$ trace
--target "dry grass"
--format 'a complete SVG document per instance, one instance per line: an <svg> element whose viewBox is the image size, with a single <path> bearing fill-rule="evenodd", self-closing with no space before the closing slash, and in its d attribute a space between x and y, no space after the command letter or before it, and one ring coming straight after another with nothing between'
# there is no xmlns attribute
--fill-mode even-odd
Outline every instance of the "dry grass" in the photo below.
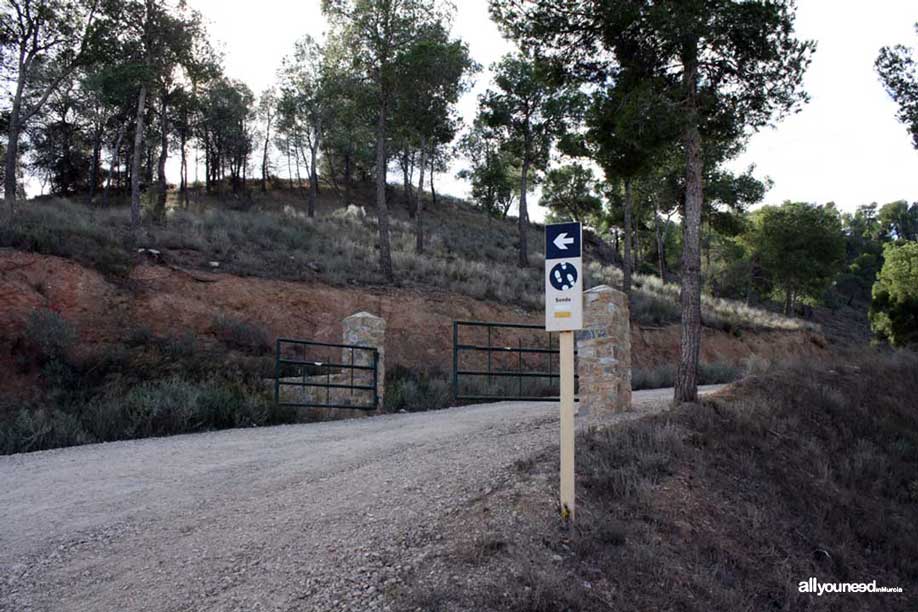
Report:
<svg viewBox="0 0 918 612"><path fill-rule="evenodd" d="M785 330L816 329L816 325L812 323L734 301L702 294L702 319L705 326L726 330L759 329L781 329ZM679 284L663 282L658 276L635 275L633 279L634 287L631 303L632 319L658 325L678 322L680 315L679 302L680 288ZM620 286L622 274L620 269L593 261L589 263L587 273L591 286L602 284Z"/></svg>
<svg viewBox="0 0 918 612"><path fill-rule="evenodd" d="M541 509L556 490L556 450L518 467L536 492L515 502L524 519L500 532L492 521L483 529L490 539L506 542L499 555L474 557L483 567L474 567L458 558L448 568L455 584L467 584L466 575L481 577L478 587L459 591L419 580L412 593L425 592L440 610L663 610L696 611L721 610L913 610L918 575L918 355L902 353L894 355L848 356L825 368L785 367L746 379L731 395L604 431L591 431L578 439L578 522L573 530L564 530ZM828 594L820 597L798 592L798 583L812 576L823 582L868 582L904 588L902 594ZM405 609L414 609L418 599L407 593ZM464 529L473 544L476 530L467 524ZM468 558L468 542L456 547ZM498 500L482 502L493 508Z"/></svg>
<svg viewBox="0 0 918 612"><path fill-rule="evenodd" d="M164 224L145 221L138 233L130 232L128 208L93 209L60 199L36 200L22 206L12 224L0 228L0 245L69 258L116 277L126 275L137 260L137 248L158 249L168 263L206 269L213 260L227 273L294 280L320 280L337 285L354 284L376 286L387 284L377 267L377 228L372 208L367 207L367 216L352 216L336 206L336 196L328 190L321 196L318 216L308 219L294 191L277 191L242 201L227 195L202 197L190 210L170 208ZM415 254L414 223L398 205L399 197L396 192L391 227L392 256L399 286L450 290L479 299L517 305L531 311L543 307L542 229L534 224L529 231L530 265L525 270L516 266L518 239L515 221L490 218L461 201L443 196L425 214L426 252ZM798 329L812 325L736 302L704 296L703 320L706 325L726 330L759 329ZM679 320L678 285L662 283L657 277L636 275L631 318L647 325L665 325ZM600 254L588 251L585 286L621 284L621 270L603 261Z"/></svg>

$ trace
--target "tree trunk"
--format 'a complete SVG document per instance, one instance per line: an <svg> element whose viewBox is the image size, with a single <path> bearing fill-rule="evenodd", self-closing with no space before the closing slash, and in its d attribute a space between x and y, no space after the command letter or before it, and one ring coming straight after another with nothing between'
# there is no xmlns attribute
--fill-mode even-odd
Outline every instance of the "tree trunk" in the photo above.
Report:
<svg viewBox="0 0 918 612"><path fill-rule="evenodd" d="M528 151L524 158L521 171L521 191L519 203L519 217L518 221L519 235L519 252L518 267L525 268L529 266L528 257L528 216L526 195L529 166Z"/></svg>
<svg viewBox="0 0 918 612"><path fill-rule="evenodd" d="M17 193L17 176L16 176L20 128L19 121L21 102L21 93L17 93L14 99L9 122L4 181L4 197L7 202L9 214L11 219L15 213L15 209Z"/></svg>
<svg viewBox="0 0 918 612"><path fill-rule="evenodd" d="M242 190L244 194L247 189L247 180L248 154L244 153L243 152L242 157L240 164L242 181ZM243 131L244 134L244 128Z"/></svg>
<svg viewBox="0 0 918 612"><path fill-rule="evenodd" d="M793 288L788 284L785 288L785 293L784 316L791 316L792 311L793 307Z"/></svg>
<svg viewBox="0 0 918 612"><path fill-rule="evenodd" d="M687 58L683 63L685 68L685 84L687 96L687 127L685 133L686 171L686 188L683 223L683 250L682 263L680 360L675 383L674 402L697 402L698 364L701 339L701 321L700 234L703 197L703 164L701 135L699 130L696 95L697 91L697 47L688 49Z"/></svg>
<svg viewBox="0 0 918 612"><path fill-rule="evenodd" d="M423 236L422 213L422 203L423 187L426 159L426 138L422 137L421 141L419 167L419 181L417 191L415 195L416 205L416 253L423 253Z"/></svg>
<svg viewBox="0 0 918 612"><path fill-rule="evenodd" d="M435 208L437 201L437 197L434 185L434 172L435 160L433 159L433 155L431 155L431 163L429 179L429 183L431 195L431 205Z"/></svg>
<svg viewBox="0 0 918 612"><path fill-rule="evenodd" d="M308 206L308 217L315 217L315 212L318 193L317 158L318 137L310 148L310 184Z"/></svg>
<svg viewBox="0 0 918 612"><path fill-rule="evenodd" d="M187 146L187 124L184 120L180 134L181 139L180 148L181 161L180 162L180 190L183 206L186 210L189 206L188 187L188 170L186 146Z"/></svg>
<svg viewBox="0 0 918 612"><path fill-rule="evenodd" d="M328 166L328 177L331 183L336 196L340 199L342 194L338 180L337 170L334 164L334 157L331 151L328 150L328 145L326 144L326 150L324 156Z"/></svg>
<svg viewBox="0 0 918 612"><path fill-rule="evenodd" d="M302 184L299 161L300 153L298 139L294 143L294 156L295 167L297 186L298 191L302 192Z"/></svg>
<svg viewBox="0 0 918 612"><path fill-rule="evenodd" d="M655 236L657 245L658 267L658 271L661 281L665 281L665 254L663 237L660 226L659 214L655 203L654 216L654 220Z"/></svg>
<svg viewBox="0 0 918 612"><path fill-rule="evenodd" d="M132 159L131 194L131 226L136 229L139 225L140 221L140 185L141 159L143 152L143 143L145 104L146 96L146 85L142 84L140 91L138 101L135 125L134 146Z"/></svg>
<svg viewBox="0 0 918 612"><path fill-rule="evenodd" d="M166 165L168 154L168 133L167 102L166 95L164 92L161 99L161 129L160 152L158 160L157 173L158 190L155 214L155 218L160 222L164 222L166 217L167 184L166 175Z"/></svg>
<svg viewBox="0 0 918 612"><path fill-rule="evenodd" d="M344 163L344 202L345 208L351 204L351 157L350 152L345 154Z"/></svg>
<svg viewBox="0 0 918 612"><path fill-rule="evenodd" d="M270 136L271 119L268 120L266 127L266 132L263 150L262 170L261 187L262 194L266 192L268 169L268 155Z"/></svg>
<svg viewBox="0 0 918 612"><path fill-rule="evenodd" d="M96 192L99 172L99 168L101 161L102 135L103 131L100 125L96 130L94 136L92 160L89 188L87 198L87 205L91 207Z"/></svg>
<svg viewBox="0 0 918 612"><path fill-rule="evenodd" d="M112 153L112 158L110 164L108 180L104 189L102 206L107 208L109 200L109 190L114 179L116 168L120 168L120 153L122 141L126 130L126 124L122 122L118 132Z"/></svg>
<svg viewBox="0 0 918 612"><path fill-rule="evenodd" d="M147 185L152 185L154 179L153 162L157 145L155 142L151 142L146 149L145 154L145 170L144 179ZM152 122L152 116L151 118L151 124Z"/></svg>
<svg viewBox="0 0 918 612"><path fill-rule="evenodd" d="M625 238L622 270L623 274L622 291L630 298L631 293L632 271L632 266L633 262L632 257L631 241L632 231L632 213L633 201L632 182L630 178L624 180L624 187L625 191L623 204L624 222L624 230Z"/></svg>
<svg viewBox="0 0 918 612"><path fill-rule="evenodd" d="M401 165L403 172L403 199L410 218L414 218L415 215L414 204L412 197L411 180L409 169L410 160L407 152L402 155Z"/></svg>
<svg viewBox="0 0 918 612"><path fill-rule="evenodd" d="M632 264L632 275L641 268L641 249L639 225L632 220L633 231L632 233L633 237L632 256L633 259Z"/></svg>
<svg viewBox="0 0 918 612"><path fill-rule="evenodd" d="M204 150L205 172L205 193L211 193L211 154L208 129L204 129Z"/></svg>
<svg viewBox="0 0 918 612"><path fill-rule="evenodd" d="M388 212L386 198L386 151L385 147L387 102L384 97L381 101L377 120L376 143L376 202L380 241L380 266L383 276L389 281L394 280L390 249Z"/></svg>

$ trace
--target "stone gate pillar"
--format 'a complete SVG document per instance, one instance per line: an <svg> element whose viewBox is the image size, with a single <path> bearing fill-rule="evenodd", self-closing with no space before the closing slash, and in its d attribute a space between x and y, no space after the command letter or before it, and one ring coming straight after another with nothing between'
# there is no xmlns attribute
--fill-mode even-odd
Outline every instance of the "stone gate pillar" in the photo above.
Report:
<svg viewBox="0 0 918 612"><path fill-rule="evenodd" d="M378 349L377 378L377 384L379 401L378 408L382 410L385 387L385 351L384 347L386 323L384 319L366 312L358 312L342 320L342 344L353 344L374 347ZM372 365L372 357L367 351L354 351L354 365ZM372 384L372 372L358 371L355 374L355 381L360 380L362 384ZM350 349L342 349L343 363L349 363L351 355Z"/></svg>
<svg viewBox="0 0 918 612"><path fill-rule="evenodd" d="M600 285L584 292L584 329L577 332L576 341L578 356L579 391L580 405L583 414L590 415L631 410L631 351L630 318L627 298L624 293L605 285Z"/></svg>

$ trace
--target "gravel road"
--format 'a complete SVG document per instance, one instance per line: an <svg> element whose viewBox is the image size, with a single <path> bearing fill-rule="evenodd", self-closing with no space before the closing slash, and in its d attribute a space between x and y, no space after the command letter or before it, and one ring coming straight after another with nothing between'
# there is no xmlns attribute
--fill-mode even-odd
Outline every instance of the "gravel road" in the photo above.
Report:
<svg viewBox="0 0 918 612"><path fill-rule="evenodd" d="M557 404L506 403L356 420L216 432L104 444L0 457L0 609L21 612L28 610L386 610L403 577L420 568L455 513L511 475L510 465L558 442ZM671 396L669 389L634 393L635 411L611 417L613 421L636 418L663 409Z"/></svg>

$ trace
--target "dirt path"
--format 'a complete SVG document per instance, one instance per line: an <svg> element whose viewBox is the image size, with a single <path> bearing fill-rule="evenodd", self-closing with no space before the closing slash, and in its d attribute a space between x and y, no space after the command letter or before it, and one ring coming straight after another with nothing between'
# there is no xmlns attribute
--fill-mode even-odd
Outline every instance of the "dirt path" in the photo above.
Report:
<svg viewBox="0 0 918 612"><path fill-rule="evenodd" d="M0 458L0 610L387 610L387 596L411 571L423 571L423 558L453 514L509 476L509 465L557 442L557 404L502 403L340 422L229 431L95 445ZM671 390L635 392L635 411L614 417L620 421L664 409Z"/></svg>

